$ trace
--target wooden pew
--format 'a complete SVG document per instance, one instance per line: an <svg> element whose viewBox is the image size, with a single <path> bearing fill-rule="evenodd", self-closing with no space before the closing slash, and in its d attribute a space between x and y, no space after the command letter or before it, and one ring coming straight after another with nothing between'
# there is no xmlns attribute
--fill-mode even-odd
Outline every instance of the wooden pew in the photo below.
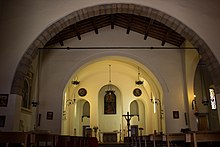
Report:
<svg viewBox="0 0 220 147"><path fill-rule="evenodd" d="M71 141L70 140L71 136L65 135L55 135L55 147L67 147L67 143Z"/></svg>
<svg viewBox="0 0 220 147"><path fill-rule="evenodd" d="M4 146L9 147L13 144L24 147L29 147L33 146L38 147L75 147L73 146L82 147L98 147L98 141L96 137L92 137L72 136L67 136L52 134L48 133L30 132L0 132L0 147Z"/></svg>
<svg viewBox="0 0 220 147"><path fill-rule="evenodd" d="M0 132L0 144L6 144L6 147L10 145L8 144L19 144L24 147L30 147L33 142L33 137L31 133L23 132Z"/></svg>
<svg viewBox="0 0 220 147"><path fill-rule="evenodd" d="M188 134L186 134L186 142L192 142L194 147L197 147L198 145L198 143L207 143L220 144L220 131L198 131L196 132L191 132Z"/></svg>
<svg viewBox="0 0 220 147"><path fill-rule="evenodd" d="M149 134L151 135L137 136L132 136L128 138L129 137L125 137L124 140L125 146L128 147L132 146L139 147L143 147L154 146L152 147L161 146L166 146L166 135L160 134Z"/></svg>
<svg viewBox="0 0 220 147"><path fill-rule="evenodd" d="M145 147L147 147L149 143L150 144L151 144L150 141L150 135L144 135L143 137L142 135L143 145Z"/></svg>
<svg viewBox="0 0 220 147"><path fill-rule="evenodd" d="M55 147L55 136L57 135L46 133L47 134L39 133L32 133L34 137L34 143L36 146L37 147Z"/></svg>
<svg viewBox="0 0 220 147"><path fill-rule="evenodd" d="M155 147L159 145L159 146L163 146L166 145L166 136L163 134L159 134L153 133L155 134L150 134L150 141L154 142L153 143L153 146Z"/></svg>
<svg viewBox="0 0 220 147"><path fill-rule="evenodd" d="M177 144L180 143L178 144L183 143L184 143L183 146L185 144L186 140L186 134L182 133L170 133L172 134L167 134L166 137L167 143L167 147L171 147L169 146Z"/></svg>
<svg viewBox="0 0 220 147"><path fill-rule="evenodd" d="M54 146L57 147L98 147L98 141L96 137L90 137L74 136L67 136L59 135L55 135L55 141Z"/></svg>

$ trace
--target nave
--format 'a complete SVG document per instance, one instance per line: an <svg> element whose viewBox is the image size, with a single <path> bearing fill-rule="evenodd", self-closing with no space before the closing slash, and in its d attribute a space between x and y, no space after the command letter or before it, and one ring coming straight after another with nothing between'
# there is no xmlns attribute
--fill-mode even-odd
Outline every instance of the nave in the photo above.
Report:
<svg viewBox="0 0 220 147"><path fill-rule="evenodd" d="M137 136L125 137L123 142L100 142L97 137L87 136L88 137L76 136L60 135L52 134L45 132L0 132L0 147L77 147L134 147L218 147L220 144L220 131L213 132L215 131L198 131L194 132L190 130L189 132L168 134L161 134L155 133L151 134L142 136Z"/></svg>

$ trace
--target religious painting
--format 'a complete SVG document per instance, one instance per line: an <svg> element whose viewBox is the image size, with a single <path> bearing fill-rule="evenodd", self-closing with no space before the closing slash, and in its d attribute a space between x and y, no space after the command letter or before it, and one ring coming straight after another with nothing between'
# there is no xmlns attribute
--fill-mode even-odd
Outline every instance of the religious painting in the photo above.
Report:
<svg viewBox="0 0 220 147"><path fill-rule="evenodd" d="M173 111L173 119L179 119L179 111Z"/></svg>
<svg viewBox="0 0 220 147"><path fill-rule="evenodd" d="M116 114L116 96L113 91L107 91L104 97L104 114Z"/></svg>
<svg viewBox="0 0 220 147"><path fill-rule="evenodd" d="M47 112L47 120L53 120L53 112Z"/></svg>
<svg viewBox="0 0 220 147"><path fill-rule="evenodd" d="M8 101L8 94L0 94L0 107L7 107Z"/></svg>
<svg viewBox="0 0 220 147"><path fill-rule="evenodd" d="M5 122L6 116L2 116L1 114L0 119L0 127L4 127L5 126Z"/></svg>

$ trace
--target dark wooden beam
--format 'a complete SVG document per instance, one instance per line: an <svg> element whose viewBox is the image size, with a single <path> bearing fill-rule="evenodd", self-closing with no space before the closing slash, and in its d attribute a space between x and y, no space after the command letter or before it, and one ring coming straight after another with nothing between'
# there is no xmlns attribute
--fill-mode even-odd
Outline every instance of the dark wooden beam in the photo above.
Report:
<svg viewBox="0 0 220 147"><path fill-rule="evenodd" d="M60 45L63 46L64 46L64 45L63 41L59 41Z"/></svg>
<svg viewBox="0 0 220 147"><path fill-rule="evenodd" d="M113 14L109 17L111 17L111 29L114 29L114 25L115 17Z"/></svg>
<svg viewBox="0 0 220 147"><path fill-rule="evenodd" d="M128 27L127 30L126 34L129 34L130 32L130 27Z"/></svg>
<svg viewBox="0 0 220 147"><path fill-rule="evenodd" d="M96 23L96 18L93 18L92 20L94 29L96 34L98 34L98 31Z"/></svg>
<svg viewBox="0 0 220 147"><path fill-rule="evenodd" d="M145 41L147 39L150 29L150 28L154 21L153 19L150 19L150 21L146 27L144 39Z"/></svg>
<svg viewBox="0 0 220 147"><path fill-rule="evenodd" d="M81 40L81 37L79 32L78 31L77 23L75 23L74 26L74 30L76 33L78 40Z"/></svg>
<svg viewBox="0 0 220 147"><path fill-rule="evenodd" d="M170 30L166 33L165 37L164 37L162 42L161 45L164 46L167 39L169 35L169 33L170 35L172 31Z"/></svg>
<svg viewBox="0 0 220 147"><path fill-rule="evenodd" d="M132 20L132 15L130 15L129 18L128 22L127 31L126 33L129 34L130 32Z"/></svg>

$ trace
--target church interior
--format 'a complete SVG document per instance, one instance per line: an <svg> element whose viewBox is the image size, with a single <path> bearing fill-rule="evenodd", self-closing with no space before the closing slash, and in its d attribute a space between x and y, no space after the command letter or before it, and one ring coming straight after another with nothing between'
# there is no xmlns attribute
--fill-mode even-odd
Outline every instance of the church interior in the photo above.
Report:
<svg viewBox="0 0 220 147"><path fill-rule="evenodd" d="M122 146L145 146L218 146L220 142L220 72L218 39L213 44L202 36L204 32L197 30L189 25L190 19L201 20L190 15L192 3L174 3L176 15L170 10L165 10L153 2L149 4L139 1L135 4L128 1L102 3L98 1L85 3L78 1L72 2L67 0L67 3L53 2L61 5L53 8L50 2L22 2L17 6L12 6L15 2L1 2L2 15L0 16L2 23L0 30L7 40L8 35L15 36L13 43L1 40L2 49L7 51L1 51L0 67L5 69L0 75L0 146L49 146L53 147L66 146L89 146L93 147ZM182 15L178 7L189 10L185 19L176 17ZM217 11L213 3L206 13ZM214 27L220 24L220 18L218 14ZM19 25L14 34L14 23ZM200 6L206 5L203 1ZM5 57L10 53L10 58ZM213 24L209 24L209 30ZM15 8L15 12L10 11ZM20 31L20 35L15 33Z"/></svg>

